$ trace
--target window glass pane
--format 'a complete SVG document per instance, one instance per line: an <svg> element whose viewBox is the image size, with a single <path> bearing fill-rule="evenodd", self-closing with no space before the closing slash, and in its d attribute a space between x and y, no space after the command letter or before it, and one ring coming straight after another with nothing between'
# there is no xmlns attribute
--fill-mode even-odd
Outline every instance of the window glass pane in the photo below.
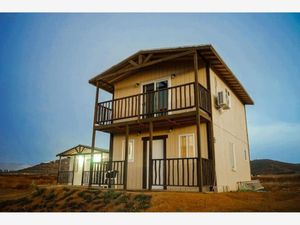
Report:
<svg viewBox="0 0 300 225"><path fill-rule="evenodd" d="M188 157L195 157L194 150L194 144L193 135L189 135L188 138Z"/></svg>
<svg viewBox="0 0 300 225"><path fill-rule="evenodd" d="M181 139L180 142L181 146L180 147L181 157L183 158L187 157L187 145L186 136L181 136L180 139Z"/></svg>

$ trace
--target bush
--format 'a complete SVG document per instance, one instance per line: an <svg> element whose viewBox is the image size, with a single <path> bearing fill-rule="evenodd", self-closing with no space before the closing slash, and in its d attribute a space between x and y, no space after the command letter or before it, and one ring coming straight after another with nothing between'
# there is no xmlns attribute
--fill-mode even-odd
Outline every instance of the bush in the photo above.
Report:
<svg viewBox="0 0 300 225"><path fill-rule="evenodd" d="M137 200L138 207L139 209L143 209L144 210L150 207L150 201L152 196L150 195L146 195L142 193L143 194L136 195L134 199L136 202Z"/></svg>
<svg viewBox="0 0 300 225"><path fill-rule="evenodd" d="M36 191L32 194L33 197L37 197L40 196L44 194L46 189L44 188L42 188L36 187Z"/></svg>
<svg viewBox="0 0 300 225"><path fill-rule="evenodd" d="M104 193L104 203L107 204L111 202L111 200L113 200L119 197L122 193L120 192L116 192L113 190L109 190L105 192Z"/></svg>
<svg viewBox="0 0 300 225"><path fill-rule="evenodd" d="M55 197L56 196L55 191L54 189L50 189L52 190L46 195L44 199L47 201L53 200Z"/></svg>

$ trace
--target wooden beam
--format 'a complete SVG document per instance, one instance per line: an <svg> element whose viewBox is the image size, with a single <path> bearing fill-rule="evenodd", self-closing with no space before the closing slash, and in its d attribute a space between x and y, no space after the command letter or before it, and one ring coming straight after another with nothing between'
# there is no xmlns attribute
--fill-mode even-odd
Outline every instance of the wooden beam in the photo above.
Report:
<svg viewBox="0 0 300 225"><path fill-rule="evenodd" d="M151 120L149 123L149 169L148 167L149 174L148 189L150 190L152 189L153 175L152 176L153 172L153 164L152 160L153 144L153 124Z"/></svg>
<svg viewBox="0 0 300 225"><path fill-rule="evenodd" d="M129 60L128 62L135 67L139 65L139 64L132 60Z"/></svg>
<svg viewBox="0 0 300 225"><path fill-rule="evenodd" d="M202 167L202 163L201 146L201 142L200 123L200 107L199 90L198 71L198 58L197 51L195 51L194 54L194 73L195 85L194 90L195 92L194 96L195 96L196 116L196 129L197 133L196 137L197 141L197 178L199 190L199 192L202 192L203 190L203 184Z"/></svg>
<svg viewBox="0 0 300 225"><path fill-rule="evenodd" d="M81 186L82 184L83 186L84 175L85 161L85 155L83 155L84 158L83 159L82 172Z"/></svg>
<svg viewBox="0 0 300 225"><path fill-rule="evenodd" d="M61 167L61 156L59 156L59 164L58 168L57 181L57 185L59 182L59 178Z"/></svg>
<svg viewBox="0 0 300 225"><path fill-rule="evenodd" d="M72 178L72 185L74 185L74 171L75 173L74 169L75 171L76 156L77 155L74 155L73 162L73 170L72 175L73 173Z"/></svg>
<svg viewBox="0 0 300 225"><path fill-rule="evenodd" d="M148 62L153 55L154 54L148 54L143 63L144 63L144 64Z"/></svg>
<svg viewBox="0 0 300 225"><path fill-rule="evenodd" d="M92 183L93 167L93 160L95 144L96 135L96 131L95 126L97 115L97 108L99 97L99 88L97 83L96 92L95 100L94 111L93 127L92 136L92 141L91 152L90 169L89 183L89 187L91 187Z"/></svg>
<svg viewBox="0 0 300 225"><path fill-rule="evenodd" d="M128 151L129 145L128 147L129 143L129 127L127 124L126 128L125 137L125 157L124 172L124 182L123 180L124 184L123 187L125 191L127 188L127 181L128 165Z"/></svg>
<svg viewBox="0 0 300 225"><path fill-rule="evenodd" d="M142 68L159 63L174 59L180 57L191 54L195 51L193 50L189 51L186 51L173 55L166 57L165 57L155 60L145 63L141 64L143 65L138 65L131 68L126 69L126 70L114 72L115 73L111 73L104 76L103 77L107 78L127 72Z"/></svg>
<svg viewBox="0 0 300 225"><path fill-rule="evenodd" d="M143 55L141 53L138 57L138 64L142 64L143 62Z"/></svg>
<svg viewBox="0 0 300 225"><path fill-rule="evenodd" d="M213 121L213 117L212 108L214 104L211 93L211 80L210 69L210 65L208 64L206 64L206 72L207 88L209 92L209 96L211 117L211 121L206 124L207 126L207 132L208 144L208 148L211 153L211 158L213 166L212 165L214 172L213 170L214 180L214 186L218 185L217 184L216 174L215 163L215 149L214 138Z"/></svg>

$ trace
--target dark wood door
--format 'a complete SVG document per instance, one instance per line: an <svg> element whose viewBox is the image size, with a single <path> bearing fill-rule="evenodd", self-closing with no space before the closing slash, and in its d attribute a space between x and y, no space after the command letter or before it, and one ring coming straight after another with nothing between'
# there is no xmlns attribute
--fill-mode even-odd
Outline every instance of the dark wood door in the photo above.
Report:
<svg viewBox="0 0 300 225"><path fill-rule="evenodd" d="M153 117L154 116L155 100L155 94L154 92L155 88L154 83L150 83L150 84L143 85L143 104L142 102L143 108L143 114L145 118Z"/></svg>

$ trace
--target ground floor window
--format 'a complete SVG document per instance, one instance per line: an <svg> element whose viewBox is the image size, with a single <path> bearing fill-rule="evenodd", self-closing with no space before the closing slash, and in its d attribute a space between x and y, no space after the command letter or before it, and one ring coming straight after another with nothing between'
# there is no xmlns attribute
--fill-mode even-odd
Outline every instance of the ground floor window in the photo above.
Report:
<svg viewBox="0 0 300 225"><path fill-rule="evenodd" d="M230 141L229 146L229 156L230 164L232 171L236 171L236 161L235 148L234 143L231 143Z"/></svg>
<svg viewBox="0 0 300 225"><path fill-rule="evenodd" d="M130 140L128 140L128 162L134 162L134 140L132 139ZM125 140L123 140L122 143L122 160L125 160Z"/></svg>
<svg viewBox="0 0 300 225"><path fill-rule="evenodd" d="M179 135L179 157L182 158L188 158L195 157L195 149L194 134L182 134L184 135Z"/></svg>

